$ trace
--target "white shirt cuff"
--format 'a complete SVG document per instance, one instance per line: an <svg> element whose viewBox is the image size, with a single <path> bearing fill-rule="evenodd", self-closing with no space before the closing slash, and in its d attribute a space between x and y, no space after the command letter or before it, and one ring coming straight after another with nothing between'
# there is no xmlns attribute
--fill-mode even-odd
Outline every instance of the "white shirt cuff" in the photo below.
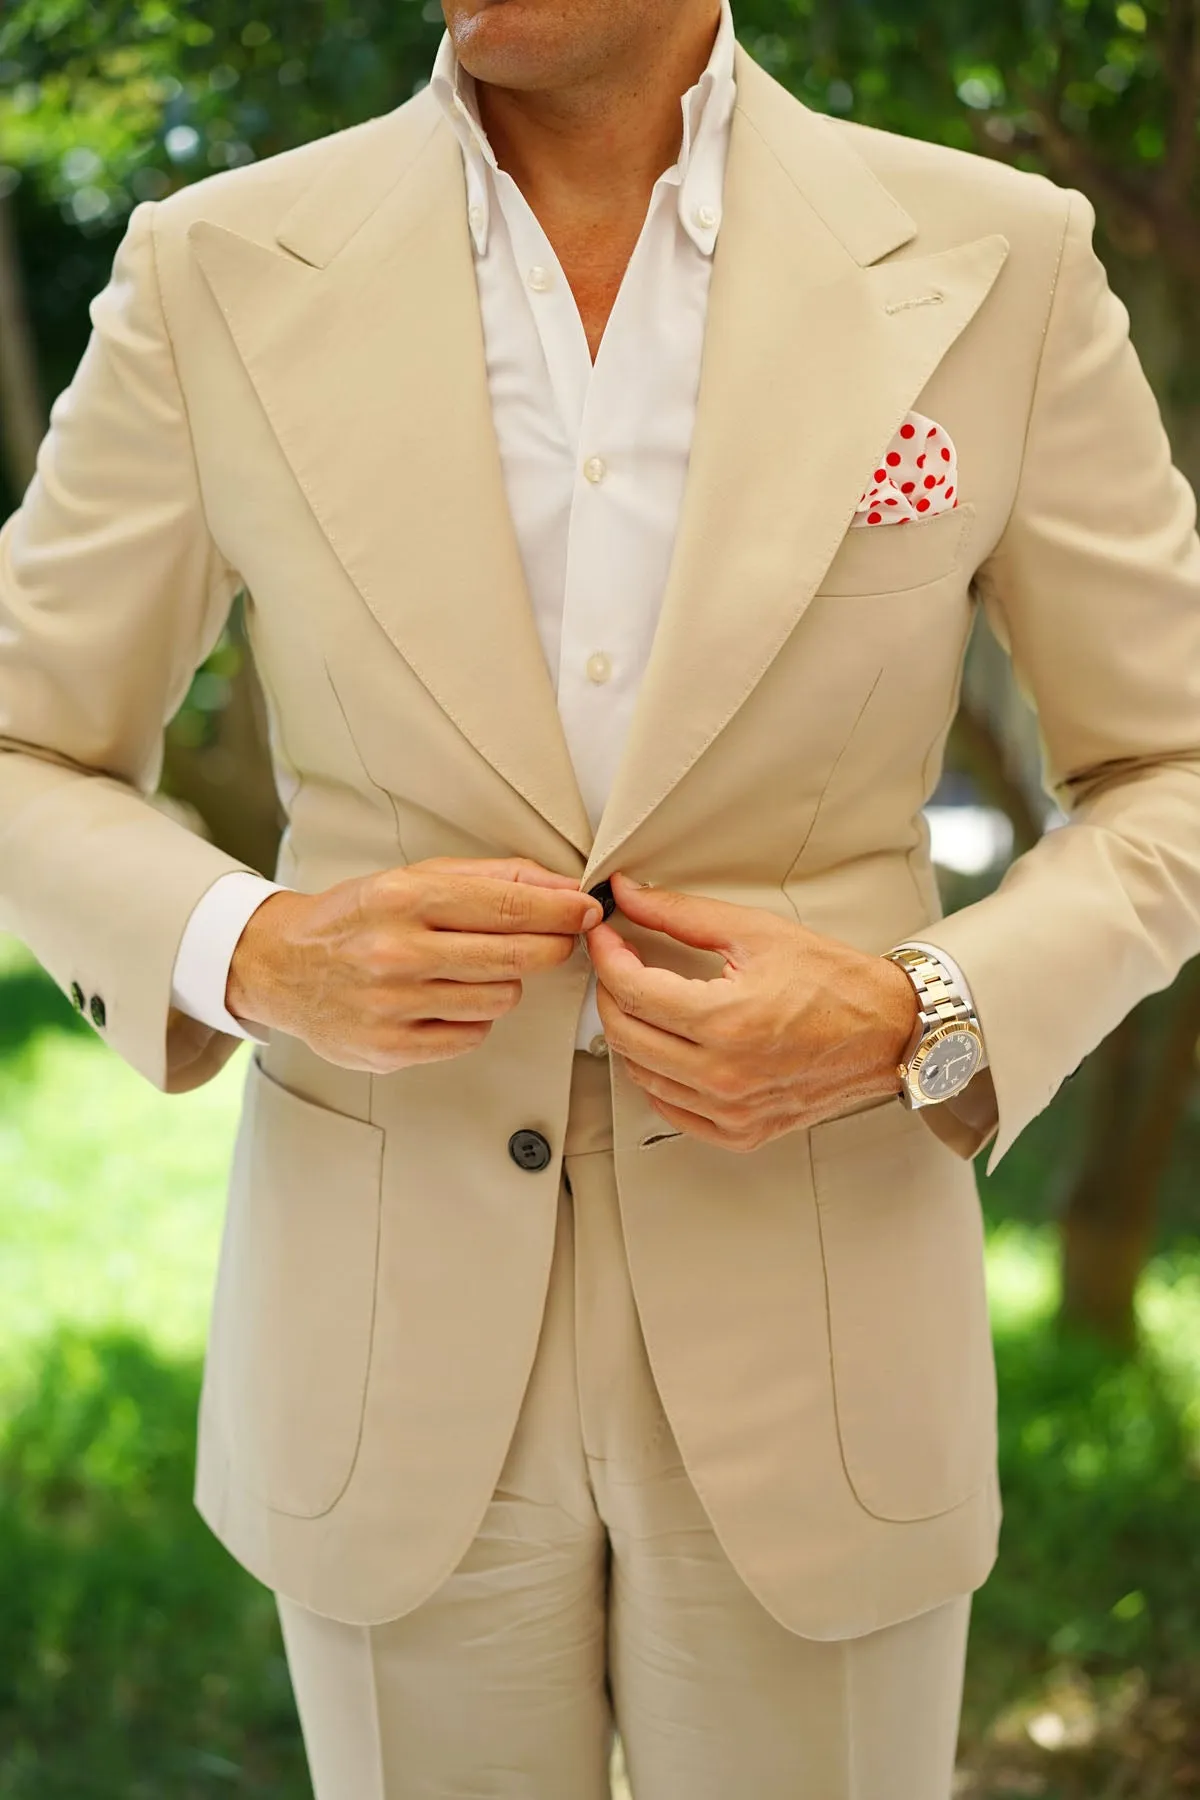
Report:
<svg viewBox="0 0 1200 1800"><path fill-rule="evenodd" d="M934 944L918 940L906 939L892 949L911 948L924 951L941 962L953 978L956 988L972 1011L975 1012L975 1006L969 985L960 967L945 950ZM984 1042L984 1056L986 1064L986 1042ZM982 1026L980 1032L982 1038Z"/></svg>
<svg viewBox="0 0 1200 1800"><path fill-rule="evenodd" d="M262 1043L269 1042L267 1033L236 1019L224 1005L232 956L251 916L268 897L288 889L250 872L236 871L220 877L199 901L188 920L178 951L173 972L172 1003L179 1010L222 1033Z"/></svg>

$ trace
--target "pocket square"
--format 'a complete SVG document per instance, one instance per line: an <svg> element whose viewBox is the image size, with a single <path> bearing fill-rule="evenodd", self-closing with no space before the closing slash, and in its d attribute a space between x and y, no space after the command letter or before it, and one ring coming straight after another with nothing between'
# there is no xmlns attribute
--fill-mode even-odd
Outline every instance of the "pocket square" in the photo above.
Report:
<svg viewBox="0 0 1200 1800"><path fill-rule="evenodd" d="M905 523L958 506L956 449L946 430L930 418L910 411L880 461L874 468L871 485L864 491L852 522L853 527Z"/></svg>

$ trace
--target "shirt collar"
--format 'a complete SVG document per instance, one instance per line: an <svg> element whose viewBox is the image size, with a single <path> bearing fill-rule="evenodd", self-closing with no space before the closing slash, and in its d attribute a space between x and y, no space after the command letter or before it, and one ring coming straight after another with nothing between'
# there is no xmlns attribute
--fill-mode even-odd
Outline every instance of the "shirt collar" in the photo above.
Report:
<svg viewBox="0 0 1200 1800"><path fill-rule="evenodd" d="M683 228L702 253L712 256L719 228L729 130L735 99L734 55L735 35L730 0L722 0L719 28L709 61L696 84L681 97L682 139L678 161L658 179L678 187L678 211ZM443 35L430 77L430 89L462 145L466 171L469 222L477 253L483 255L488 243L493 181L500 171L479 116L474 80L459 62L448 29Z"/></svg>

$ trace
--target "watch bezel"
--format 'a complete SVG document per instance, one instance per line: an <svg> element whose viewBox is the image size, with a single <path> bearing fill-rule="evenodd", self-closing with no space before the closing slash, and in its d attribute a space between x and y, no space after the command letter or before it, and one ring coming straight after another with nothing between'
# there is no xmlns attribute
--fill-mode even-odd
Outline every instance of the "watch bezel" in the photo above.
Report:
<svg viewBox="0 0 1200 1800"><path fill-rule="evenodd" d="M970 1083L983 1066L984 1050L982 1035L977 1026L968 1020L948 1020L925 1033L911 1056L901 1067L901 1074L909 1093L921 1105L937 1104L960 1094ZM949 1091L937 1096L926 1095L921 1084L921 1072L932 1051L949 1036L965 1035L973 1039L976 1049L976 1060L970 1071Z"/></svg>

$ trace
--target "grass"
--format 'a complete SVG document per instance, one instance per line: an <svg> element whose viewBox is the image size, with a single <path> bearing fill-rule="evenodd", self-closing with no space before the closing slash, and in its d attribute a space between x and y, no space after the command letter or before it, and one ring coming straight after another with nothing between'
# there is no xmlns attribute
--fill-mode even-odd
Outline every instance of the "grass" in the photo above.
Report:
<svg viewBox="0 0 1200 1800"><path fill-rule="evenodd" d="M0 1535L0 1800L217 1800L228 1795L303 1800L310 1794L272 1600L214 1541L191 1507L192 1462L201 1355L220 1228L224 1178L244 1073L244 1052L212 1083L189 1097L163 1098L107 1052L24 955L0 939ZM1147 1274L1140 1307L1147 1348L1131 1362L1054 1333L1055 1259L1050 1213L1069 1124L1050 1110L985 1187L991 1289L1002 1397L1002 1468L1007 1511L1000 1565L975 1602L959 1791L970 1800L1182 1800L1200 1790L1200 1244L1178 1235Z"/></svg>

